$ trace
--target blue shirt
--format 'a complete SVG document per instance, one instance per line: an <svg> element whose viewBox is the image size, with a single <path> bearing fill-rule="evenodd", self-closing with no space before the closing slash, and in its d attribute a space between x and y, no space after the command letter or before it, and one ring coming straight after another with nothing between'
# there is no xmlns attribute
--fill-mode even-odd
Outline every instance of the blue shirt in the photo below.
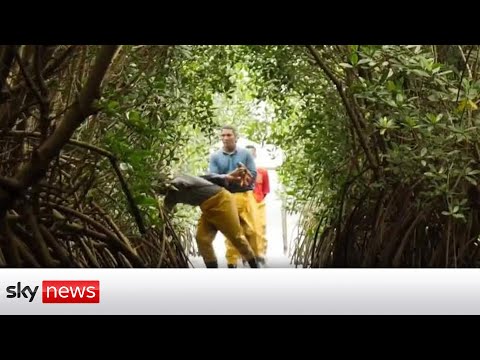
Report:
<svg viewBox="0 0 480 360"><path fill-rule="evenodd" d="M223 148L217 151L211 155L209 165L209 172L213 174L226 174L236 169L239 162L242 162L252 174L254 180L255 180L257 174L255 162L250 152L245 149L237 147L233 153L229 153L223 150ZM249 191L254 189L254 181L251 185L242 187L238 184L231 184L225 188L233 193Z"/></svg>

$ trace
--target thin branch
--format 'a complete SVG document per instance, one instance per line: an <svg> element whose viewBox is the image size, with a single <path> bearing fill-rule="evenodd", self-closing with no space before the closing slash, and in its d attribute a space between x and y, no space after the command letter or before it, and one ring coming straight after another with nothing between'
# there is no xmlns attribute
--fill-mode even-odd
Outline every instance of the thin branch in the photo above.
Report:
<svg viewBox="0 0 480 360"><path fill-rule="evenodd" d="M459 45L457 45L458 48L463 61L465 67L468 72L470 78L472 78L472 73L466 57L461 46ZM473 45L469 52L469 56L473 48Z"/></svg>
<svg viewBox="0 0 480 360"><path fill-rule="evenodd" d="M60 242L56 239L53 236L48 230L45 225L41 224L40 223L39 228L44 238L57 255L60 260L62 265L65 266L74 266L74 264L70 258L68 253L66 249L62 246Z"/></svg>
<svg viewBox="0 0 480 360"><path fill-rule="evenodd" d="M94 201L92 204L93 206L103 217L112 228L118 237L126 243L131 249L135 254L136 252L132 245L130 241L121 231L110 216L96 203Z"/></svg>
<svg viewBox="0 0 480 360"><path fill-rule="evenodd" d="M365 136L360 127L360 122L356 115L354 110L348 100L342 85L322 60L319 54L315 48L311 45L307 45L308 49L315 59L317 63L327 76L335 85L350 118L354 126L360 141L361 145L374 172L377 178L379 177L378 168L372 155L369 150Z"/></svg>
<svg viewBox="0 0 480 360"><path fill-rule="evenodd" d="M458 104L460 93L461 87L465 72L467 70L467 66L464 66L464 67L462 71L459 83L458 88L457 94L456 101ZM467 65L468 60L473 49L473 46L472 46L469 51L465 60L465 65ZM463 111L461 117L463 118ZM464 111L465 109L467 107L464 107ZM462 53L463 55L463 52Z"/></svg>
<svg viewBox="0 0 480 360"><path fill-rule="evenodd" d="M42 135L42 139L45 139L47 135L47 131L50 124L49 114L50 108L49 93L42 75L42 63L43 47L40 45L36 47L35 56L35 67L36 77L39 87L39 91L41 96L40 107L40 127Z"/></svg>
<svg viewBox="0 0 480 360"><path fill-rule="evenodd" d="M10 72L11 66L13 62L15 55L17 51L17 45L6 45L3 52L2 57L0 60L0 92L2 92L7 79Z"/></svg>
<svg viewBox="0 0 480 360"><path fill-rule="evenodd" d="M77 46L73 45L66 50L57 58L55 58L50 62L46 66L42 73L44 79L48 79L64 62L67 58ZM17 96L20 91L27 85L23 82L21 82L10 89L10 96L13 97Z"/></svg>
<svg viewBox="0 0 480 360"><path fill-rule="evenodd" d="M112 246L126 253L128 257L136 266L143 267L143 263L131 249L125 244L111 231L103 225L94 220L88 216L75 210L68 207L56 204L50 203L49 204L51 207L61 211L68 214L73 215L86 222L104 233L109 236L105 240L109 242Z"/></svg>
<svg viewBox="0 0 480 360"><path fill-rule="evenodd" d="M65 229L71 230L72 231L76 233L82 234L87 236L101 241L105 243L108 242L108 235L92 230L82 225L74 223L63 223L61 226Z"/></svg>
<svg viewBox="0 0 480 360"><path fill-rule="evenodd" d="M142 216L138 207L133 197L123 176L122 175L120 170L115 159L109 158L112 166L120 182L123 191L127 198L128 204L137 225L141 234L146 234L146 229Z"/></svg>
<svg viewBox="0 0 480 360"><path fill-rule="evenodd" d="M26 210L27 220L29 226L32 232L32 235L35 242L35 248L38 250L39 256L43 263L47 267L55 267L55 262L50 256L48 248L39 228L37 220L31 208L29 206Z"/></svg>
<svg viewBox="0 0 480 360"><path fill-rule="evenodd" d="M85 149L90 150L106 157L110 159L111 158L115 159L114 155L106 150L87 143L76 140L69 140L65 143L80 147ZM13 130L5 133L4 136L25 137L36 138L40 139L42 135L38 132L21 131Z"/></svg>
<svg viewBox="0 0 480 360"><path fill-rule="evenodd" d="M86 257L86 258L91 264L94 267L100 268L101 267L97 260L93 251L88 247L87 242L87 241L82 238L80 238L80 243L83 250L83 252Z"/></svg>
<svg viewBox="0 0 480 360"><path fill-rule="evenodd" d="M5 217L1 222L2 232L6 235L2 238L4 238L4 242L2 245L2 250L7 257L6 261L14 267L19 267L22 265L18 248L17 243L17 239L15 235L11 229L9 223Z"/></svg>
<svg viewBox="0 0 480 360"><path fill-rule="evenodd" d="M57 69L62 65L67 58L78 46L79 45L71 45L59 56L57 58L53 58L53 60L49 63L48 63L43 72L43 76L46 78L50 77L54 72Z"/></svg>
<svg viewBox="0 0 480 360"><path fill-rule="evenodd" d="M18 64L22 74L28 86L34 94L40 104L43 102L42 96L41 95L38 89L34 83L30 75L27 71L23 62L23 61L17 51L16 50L15 54L15 58Z"/></svg>
<svg viewBox="0 0 480 360"><path fill-rule="evenodd" d="M108 158L120 182L123 191L126 197L132 214L139 229L140 233L145 234L146 232L146 228L140 211L135 201L126 181L123 176L118 166L116 157L111 153L103 149L97 147L93 145L75 140L68 140L67 143L90 150L97 153L102 155ZM13 136L41 138L41 133L22 131L10 131L5 135L13 135ZM0 177L0 186L2 183Z"/></svg>

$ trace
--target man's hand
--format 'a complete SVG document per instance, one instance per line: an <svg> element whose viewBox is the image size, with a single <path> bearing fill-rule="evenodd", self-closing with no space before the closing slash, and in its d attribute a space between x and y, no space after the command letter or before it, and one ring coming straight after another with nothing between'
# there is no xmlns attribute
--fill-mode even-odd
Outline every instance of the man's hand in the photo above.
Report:
<svg viewBox="0 0 480 360"><path fill-rule="evenodd" d="M243 169L239 168L236 169L226 175L226 179L228 182L229 183L240 183L242 180L244 176L245 172Z"/></svg>
<svg viewBox="0 0 480 360"><path fill-rule="evenodd" d="M242 179L240 176L236 176L227 174L225 178L228 184L229 183L240 183Z"/></svg>
<svg viewBox="0 0 480 360"><path fill-rule="evenodd" d="M244 176L245 172L246 169L241 167L237 167L236 169L227 174L228 175L236 177L241 176L239 177Z"/></svg>
<svg viewBox="0 0 480 360"><path fill-rule="evenodd" d="M253 181L252 177L247 173L245 173L245 174L242 178L240 182L240 186L246 186L250 185Z"/></svg>
<svg viewBox="0 0 480 360"><path fill-rule="evenodd" d="M243 163L239 162L235 171L238 171L241 177L240 181L239 183L241 187L250 185L253 181L253 176Z"/></svg>

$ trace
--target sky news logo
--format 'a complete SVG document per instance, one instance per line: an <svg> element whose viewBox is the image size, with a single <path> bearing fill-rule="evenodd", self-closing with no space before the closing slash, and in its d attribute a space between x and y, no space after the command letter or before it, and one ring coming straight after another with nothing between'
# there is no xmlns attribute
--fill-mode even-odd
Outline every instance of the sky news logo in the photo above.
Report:
<svg viewBox="0 0 480 360"><path fill-rule="evenodd" d="M100 303L100 281L88 281L84 280L80 281L72 280L44 280L42 283L42 303ZM15 285L10 285L6 287L6 299L17 299L26 300L29 302L33 302L38 292L39 286L35 286L23 285L20 281Z"/></svg>

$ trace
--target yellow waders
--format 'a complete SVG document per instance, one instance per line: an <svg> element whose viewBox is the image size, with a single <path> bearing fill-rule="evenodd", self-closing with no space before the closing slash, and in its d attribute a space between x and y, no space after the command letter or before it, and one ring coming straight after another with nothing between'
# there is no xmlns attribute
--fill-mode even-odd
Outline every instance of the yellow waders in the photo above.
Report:
<svg viewBox="0 0 480 360"><path fill-rule="evenodd" d="M257 244L257 240L259 237L255 223L257 214L257 208L256 201L253 194L253 191L248 191L246 192L232 193L236 203L241 226L246 237L256 257L259 256ZM236 265L239 257L239 253L232 244L233 243L232 239L227 235L225 240L226 250L226 257L228 265Z"/></svg>
<svg viewBox="0 0 480 360"><path fill-rule="evenodd" d="M262 257L266 257L268 241L266 235L266 207L265 200L261 202L256 202L257 208L257 217L255 218L257 229L257 234L260 234L257 242L258 254Z"/></svg>
<svg viewBox="0 0 480 360"><path fill-rule="evenodd" d="M234 198L231 193L223 188L220 192L203 202L200 206L202 213L198 224L196 238L199 251L205 262L211 262L217 260L212 244L218 230L232 241L233 245L247 261L253 259L255 255L243 233L238 214Z"/></svg>

